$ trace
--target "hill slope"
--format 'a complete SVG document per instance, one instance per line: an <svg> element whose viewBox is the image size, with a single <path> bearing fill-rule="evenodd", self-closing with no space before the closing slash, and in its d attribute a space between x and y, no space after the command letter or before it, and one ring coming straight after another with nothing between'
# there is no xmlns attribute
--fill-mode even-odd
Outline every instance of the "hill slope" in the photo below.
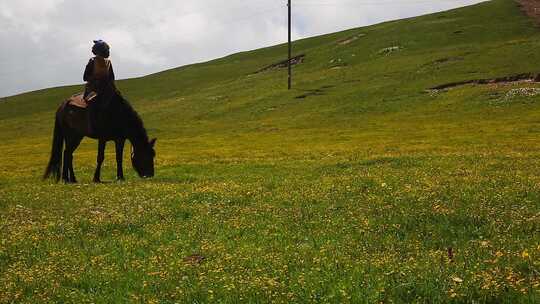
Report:
<svg viewBox="0 0 540 304"><path fill-rule="evenodd" d="M465 8L302 40L294 43L295 55L305 55L303 62L294 67L294 91L285 90L286 70L277 68L260 71L282 60L287 48L283 45L239 54L118 83L121 90L141 114L151 136L158 136L157 177L151 181L139 181L131 174L126 184L68 186L38 182L48 156L54 112L60 101L81 87L55 88L12 97L0 103L0 215L0 238L0 301L128 301L209 301L217 297L227 302L250 300L356 302L472 301L490 302L525 302L538 300L540 177L537 169L540 144L540 84L531 81L540 70L540 31L511 0L497 0ZM76 170L80 180L90 181L95 157L95 143L87 140L76 154ZM113 177L114 159L109 154L105 177ZM192 253L206 257L202 264L188 262ZM444 90L429 89L456 83Z"/></svg>
<svg viewBox="0 0 540 304"><path fill-rule="evenodd" d="M535 111L529 111L530 106L502 107L487 103L479 92L492 93L484 88L469 89L465 88L436 96L425 94L424 89L447 83L465 80L492 78L538 71L537 32L531 21L523 17L512 1L497 1L470 8L373 26L295 42L295 54L306 54L305 62L295 68L295 90L288 92L283 88L285 70L276 70L255 74L260 69L283 59L285 45L236 55L202 64L179 68L139 79L120 82L120 88L142 113L150 129L164 142L177 146L176 140L204 138L193 147L198 149L208 136L218 136L231 142L231 147L237 147L237 132L249 137L255 134L265 134L248 147L265 149L274 142L290 138L289 132L320 143L320 136L340 149L340 142L349 145L350 139L340 141L333 133L338 130L363 141L376 135L382 144L409 137L413 148L418 138L450 148L462 141L468 142L473 138L477 145L506 142L492 124L502 128L513 128L517 116L520 121ZM49 120L57 104L77 88L60 88L18 96L1 104L0 117L4 125L14 123L12 133L1 132L7 137L24 134L17 122L29 129L28 120L21 120L21 116L32 116L42 124L44 119ZM476 126L487 129L479 138L469 130ZM50 135L48 128L40 128L41 132L33 135L44 139ZM311 92L319 92L302 100L294 98ZM398 51L383 53L384 48L399 47ZM352 38L359 38L344 45L338 42ZM512 130L506 130L507 139L513 139ZM455 143L446 143L450 131ZM407 129L411 132L395 132L399 129ZM435 134L429 133L435 129L441 130Z"/></svg>

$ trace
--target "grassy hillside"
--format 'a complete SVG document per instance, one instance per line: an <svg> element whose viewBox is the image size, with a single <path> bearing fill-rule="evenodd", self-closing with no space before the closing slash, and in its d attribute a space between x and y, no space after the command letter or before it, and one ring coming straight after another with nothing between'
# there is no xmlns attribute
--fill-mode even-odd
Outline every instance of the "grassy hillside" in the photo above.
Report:
<svg viewBox="0 0 540 304"><path fill-rule="evenodd" d="M151 136L158 137L155 179L140 181L130 169L127 183L90 184L98 143L87 139L75 155L75 169L80 185L57 185L39 180L49 156L54 113L58 103L81 87L56 88L15 96L0 103L0 303L23 302L57 302L90 303L133 302L165 303L308 302L400 303L425 302L533 303L540 301L540 83L527 81L457 86L447 90L427 90L440 85L470 80L491 79L527 73L540 73L540 31L511 0L496 0L465 8L297 41L294 45L295 54L305 54L304 62L294 67L294 90L286 91L286 70L256 71L284 59L285 45L238 54L202 64L183 67L137 79L121 81L117 84L141 115ZM112 181L115 171L113 155L108 153L103 177Z"/></svg>

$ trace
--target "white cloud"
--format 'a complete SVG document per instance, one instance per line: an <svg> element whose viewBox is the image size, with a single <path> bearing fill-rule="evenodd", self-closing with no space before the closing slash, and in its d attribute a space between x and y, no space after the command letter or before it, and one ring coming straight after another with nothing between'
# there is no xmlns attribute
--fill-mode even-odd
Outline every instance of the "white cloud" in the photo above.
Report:
<svg viewBox="0 0 540 304"><path fill-rule="evenodd" d="M0 0L0 84L0 97L28 90L80 82L85 64L90 56L91 40L98 38L107 40L111 45L116 74L120 78L139 76L182 65L218 57L235 52L277 44L285 41L287 32L285 1L267 0L184 0L180 1L174 0L95 0L91 1L73 0ZM438 1L430 2L405 0L360 2L352 0L293 0L295 39L371 24L387 20L413 16L479 2L481 0Z"/></svg>

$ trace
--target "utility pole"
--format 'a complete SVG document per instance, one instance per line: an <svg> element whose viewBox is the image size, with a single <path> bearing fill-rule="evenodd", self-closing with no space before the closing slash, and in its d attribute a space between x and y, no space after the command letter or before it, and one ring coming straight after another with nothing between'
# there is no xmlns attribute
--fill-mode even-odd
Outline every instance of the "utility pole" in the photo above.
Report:
<svg viewBox="0 0 540 304"><path fill-rule="evenodd" d="M291 18L291 0L288 0L288 90L291 90L292 86L292 70L291 66L292 54L291 33L291 23L292 25Z"/></svg>

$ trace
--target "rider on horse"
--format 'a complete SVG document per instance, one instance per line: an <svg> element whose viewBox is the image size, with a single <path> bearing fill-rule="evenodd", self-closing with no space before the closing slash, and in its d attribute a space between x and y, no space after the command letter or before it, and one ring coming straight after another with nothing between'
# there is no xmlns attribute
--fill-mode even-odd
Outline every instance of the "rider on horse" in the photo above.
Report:
<svg viewBox="0 0 540 304"><path fill-rule="evenodd" d="M115 77L111 61L108 59L110 54L110 47L105 41L99 40L95 40L93 45L92 52L95 56L89 60L84 73L83 79L86 83L84 98L88 105L88 126L90 133L94 133L98 124L97 113L98 111L106 109L113 94L117 92L114 81L115 81Z"/></svg>

